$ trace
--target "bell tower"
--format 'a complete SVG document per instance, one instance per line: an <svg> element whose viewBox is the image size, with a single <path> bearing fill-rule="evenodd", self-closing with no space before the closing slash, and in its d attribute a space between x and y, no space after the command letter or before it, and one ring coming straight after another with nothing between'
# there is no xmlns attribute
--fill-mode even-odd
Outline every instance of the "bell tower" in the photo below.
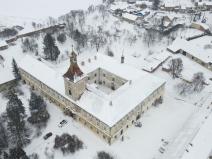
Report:
<svg viewBox="0 0 212 159"><path fill-rule="evenodd" d="M77 55L74 51L72 45L72 50L70 58L70 65L67 71L63 76L64 77L65 91L66 95L73 99L73 100L77 101L80 97L84 92L86 88L86 82L84 73L83 73L78 65L77 60Z"/></svg>

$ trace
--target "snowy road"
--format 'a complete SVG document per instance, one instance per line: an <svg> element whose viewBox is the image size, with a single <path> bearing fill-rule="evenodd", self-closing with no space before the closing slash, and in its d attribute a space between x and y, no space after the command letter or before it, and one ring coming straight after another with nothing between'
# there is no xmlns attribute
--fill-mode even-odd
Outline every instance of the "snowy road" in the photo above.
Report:
<svg viewBox="0 0 212 159"><path fill-rule="evenodd" d="M192 144L192 141L195 137L207 119L209 115L211 115L212 110L210 106L211 106L212 97L212 93L210 92L208 95L202 98L197 102L199 103L195 103L196 108L195 112L190 115L185 123L181 129L181 130L173 139L167 146L161 146L162 150L164 150L164 153L158 152L158 153L155 158L156 159L178 159L182 158L184 153L189 153L189 150L194 146L196 146Z"/></svg>

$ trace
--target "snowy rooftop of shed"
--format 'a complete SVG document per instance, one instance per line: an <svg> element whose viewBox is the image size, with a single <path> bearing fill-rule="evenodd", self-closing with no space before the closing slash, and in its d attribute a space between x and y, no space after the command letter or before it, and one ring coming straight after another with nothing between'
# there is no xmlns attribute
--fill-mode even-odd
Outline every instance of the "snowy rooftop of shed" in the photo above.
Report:
<svg viewBox="0 0 212 159"><path fill-rule="evenodd" d="M87 84L87 89L82 96L79 101L74 101L65 95L65 88L63 78L62 76L69 66L67 65L57 71L54 70L42 62L35 59L27 55L26 56L19 65L23 69L53 89L79 106L83 109L91 114L106 124L111 127L115 124L133 109L146 98L155 90L159 87L165 83L165 81L143 71L136 69L125 64L121 64L121 63L109 57L104 55L98 54L96 59L90 58L91 62L83 60L85 63L82 67L81 62L78 62L80 67L85 74L89 73L99 68L104 69L125 79L129 81L113 92L107 95L105 93L104 95L95 90L93 86Z"/></svg>

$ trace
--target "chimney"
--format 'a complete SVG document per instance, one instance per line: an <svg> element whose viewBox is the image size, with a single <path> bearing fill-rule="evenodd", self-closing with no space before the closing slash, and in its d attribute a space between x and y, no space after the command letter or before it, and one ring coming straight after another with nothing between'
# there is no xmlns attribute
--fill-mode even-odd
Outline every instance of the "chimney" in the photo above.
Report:
<svg viewBox="0 0 212 159"><path fill-rule="evenodd" d="M121 60L122 65L123 64L125 59L124 55L122 53Z"/></svg>

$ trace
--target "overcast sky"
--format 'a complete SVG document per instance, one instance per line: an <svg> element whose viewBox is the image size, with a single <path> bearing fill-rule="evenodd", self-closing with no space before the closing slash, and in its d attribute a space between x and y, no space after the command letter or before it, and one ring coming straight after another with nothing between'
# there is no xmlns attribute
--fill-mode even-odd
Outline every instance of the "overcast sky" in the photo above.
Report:
<svg viewBox="0 0 212 159"><path fill-rule="evenodd" d="M102 1L100 0L0 0L0 15L13 16L23 17L40 18L49 17L47 16L57 17L70 11L70 10L79 9L87 9L90 4L97 4Z"/></svg>

